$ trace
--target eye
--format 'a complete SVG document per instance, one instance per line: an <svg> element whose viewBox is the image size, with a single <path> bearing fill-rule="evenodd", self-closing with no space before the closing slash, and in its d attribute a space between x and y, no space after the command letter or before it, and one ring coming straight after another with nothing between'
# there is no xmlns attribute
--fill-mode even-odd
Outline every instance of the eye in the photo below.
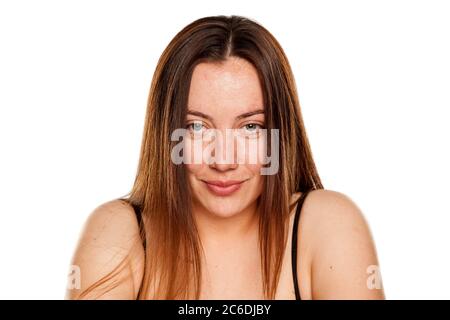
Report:
<svg viewBox="0 0 450 320"><path fill-rule="evenodd" d="M202 139L209 131L207 127L202 122L197 120L187 124L186 127L192 139Z"/></svg>
<svg viewBox="0 0 450 320"><path fill-rule="evenodd" d="M195 121L195 122L188 124L187 124L186 128L190 130L193 133L201 133L205 128L201 121Z"/></svg>
<svg viewBox="0 0 450 320"><path fill-rule="evenodd" d="M244 126L246 130L251 131L249 132L254 132L259 128L261 128L261 126L255 123L249 123L251 124L247 124Z"/></svg>
<svg viewBox="0 0 450 320"><path fill-rule="evenodd" d="M197 122L197 123L192 124L192 126L191 126L194 131L202 131L200 130L204 127L203 126L202 124Z"/></svg>
<svg viewBox="0 0 450 320"><path fill-rule="evenodd" d="M240 131L240 135L242 135L246 137L258 137L260 134L262 128L263 130L263 126L257 123L248 123L241 127Z"/></svg>

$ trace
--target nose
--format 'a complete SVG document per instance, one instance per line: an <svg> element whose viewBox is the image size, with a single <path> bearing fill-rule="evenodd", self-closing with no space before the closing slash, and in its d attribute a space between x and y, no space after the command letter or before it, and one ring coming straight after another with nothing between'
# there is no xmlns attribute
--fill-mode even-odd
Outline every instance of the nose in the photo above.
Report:
<svg viewBox="0 0 450 320"><path fill-rule="evenodd" d="M214 139L212 151L211 153L212 157L209 164L210 168L220 171L226 171L235 169L238 167L237 154L237 145L235 142L235 138L233 130L222 131L217 130L215 139Z"/></svg>
<svg viewBox="0 0 450 320"><path fill-rule="evenodd" d="M210 168L214 169L218 171L224 172L229 170L233 170L237 168L237 163L230 164L226 164L213 162L214 163L210 164Z"/></svg>

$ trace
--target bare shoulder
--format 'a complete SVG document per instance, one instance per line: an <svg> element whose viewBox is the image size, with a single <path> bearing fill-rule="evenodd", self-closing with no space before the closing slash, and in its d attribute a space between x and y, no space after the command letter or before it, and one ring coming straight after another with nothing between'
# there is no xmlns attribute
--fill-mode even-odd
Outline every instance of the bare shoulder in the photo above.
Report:
<svg viewBox="0 0 450 320"><path fill-rule="evenodd" d="M139 231L136 215L132 206L123 200L116 199L104 203L95 208L86 220L84 227L84 232L85 240L95 240L98 244L104 241L106 245L120 245L125 250L129 249L132 242L130 240L136 236Z"/></svg>
<svg viewBox="0 0 450 320"><path fill-rule="evenodd" d="M104 203L95 208L89 215L82 229L72 261L72 266L76 266L80 271L80 279L78 288L68 288L65 298L74 299L80 298L111 299L135 299L143 273L144 249L140 237L137 219L133 207L123 200L116 199ZM114 284L113 289L105 289ZM94 286L96 290L91 290ZM98 285L100 280L102 284Z"/></svg>
<svg viewBox="0 0 450 320"><path fill-rule="evenodd" d="M301 220L301 232L303 232L303 241L308 242L308 249L311 272L311 296L315 299L384 299L384 294L381 283L376 249L368 223L362 211L352 198L343 193L331 190L320 189L309 192L303 204Z"/></svg>
<svg viewBox="0 0 450 320"><path fill-rule="evenodd" d="M303 213L307 219L314 224L316 228L323 228L330 232L339 232L339 227L347 228L351 225L353 227L363 228L367 226L367 222L363 213L356 203L346 194L337 191L322 189L317 190L312 190L307 196L304 203L304 209Z"/></svg>

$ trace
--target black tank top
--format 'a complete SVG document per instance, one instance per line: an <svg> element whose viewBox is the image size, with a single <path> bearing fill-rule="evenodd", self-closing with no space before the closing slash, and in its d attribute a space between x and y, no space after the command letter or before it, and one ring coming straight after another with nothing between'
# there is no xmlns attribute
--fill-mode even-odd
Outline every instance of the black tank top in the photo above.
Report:
<svg viewBox="0 0 450 320"><path fill-rule="evenodd" d="M298 200L293 224L292 241L291 247L292 249L291 256L292 268L292 272L295 291L295 296L296 300L301 300L300 292L298 283L297 270L297 243L298 223L300 216L301 210L305 199L309 191L307 191L302 193L302 194ZM139 225L141 226L141 211L139 206L132 204L133 208L134 208ZM146 246L145 237L143 243L144 249Z"/></svg>

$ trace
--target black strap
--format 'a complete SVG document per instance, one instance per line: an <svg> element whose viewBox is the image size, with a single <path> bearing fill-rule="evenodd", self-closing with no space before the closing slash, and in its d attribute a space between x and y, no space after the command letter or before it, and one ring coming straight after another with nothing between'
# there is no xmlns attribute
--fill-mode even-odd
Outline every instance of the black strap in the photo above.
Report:
<svg viewBox="0 0 450 320"><path fill-rule="evenodd" d="M141 210L140 207L134 204L132 204L133 207L136 214L136 215L138 222L139 227L140 231L142 229L145 233L145 229L142 222ZM146 240L144 236L143 238L143 245L145 249L146 247Z"/></svg>
<svg viewBox="0 0 450 320"><path fill-rule="evenodd" d="M292 253L291 255L292 269L296 300L301 300L300 292L298 283L297 274L297 242L298 242L297 238L298 222L300 215L301 209L307 194L308 194L309 190L307 191L302 193L297 203L297 206L293 225L292 240Z"/></svg>

